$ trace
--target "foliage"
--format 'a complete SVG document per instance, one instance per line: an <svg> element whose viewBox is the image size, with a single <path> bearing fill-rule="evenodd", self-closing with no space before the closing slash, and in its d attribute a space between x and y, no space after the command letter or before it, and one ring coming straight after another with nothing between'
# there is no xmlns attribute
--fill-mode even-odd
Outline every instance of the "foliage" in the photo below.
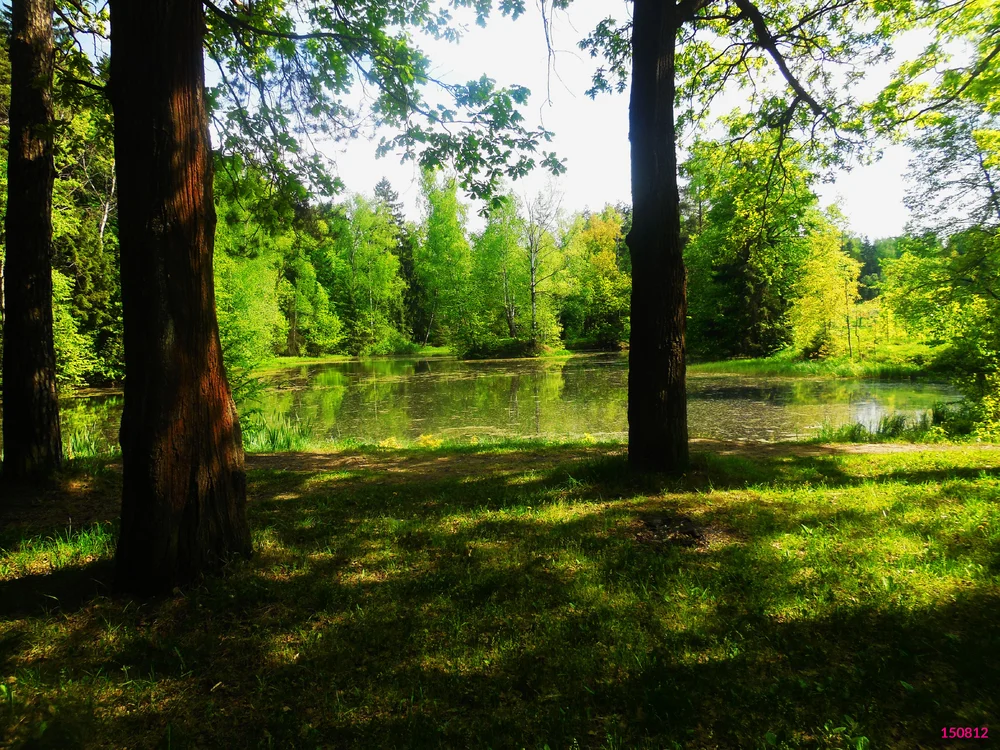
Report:
<svg viewBox="0 0 1000 750"><path fill-rule="evenodd" d="M689 335L691 351L728 355L753 356L767 355L783 347L791 338L789 312L809 246L807 238L816 198L810 187L814 176L806 169L801 152L787 148L783 155L772 137L746 140L730 145L705 141L696 142L683 169L707 208L684 252L689 274Z"/></svg>
<svg viewBox="0 0 1000 750"><path fill-rule="evenodd" d="M807 358L834 356L853 352L850 324L859 298L859 277L862 264L849 256L842 248L841 231L834 223L822 216L815 216L813 230L808 239L808 254L793 288L795 297L790 312L794 345Z"/></svg>
<svg viewBox="0 0 1000 750"><path fill-rule="evenodd" d="M883 100L908 113L906 118L917 123L918 133L910 139L916 155L910 168L911 190L906 200L913 213L912 236L900 245L899 258L886 264L885 285L887 301L910 329L948 344L938 362L953 372L969 400L967 406L983 438L996 439L1000 417L996 407L1000 390L1000 341L995 322L1000 311L1000 243L1000 209L996 184L1000 150L996 85L1000 75L997 41L1000 36L1000 10L995 3L960 2L949 8L939 8L930 14L937 23L933 40L921 58L904 67L900 79L886 90ZM905 83L906 78L913 80L930 70L943 71L933 83ZM969 53L956 65L955 50L960 48Z"/></svg>
<svg viewBox="0 0 1000 750"><path fill-rule="evenodd" d="M98 370L98 362L92 352L93 344L91 339L80 332L78 324L71 311L72 286L69 278L57 270L52 271L53 296L53 334L56 356L58 382L62 385L81 386Z"/></svg>
<svg viewBox="0 0 1000 750"><path fill-rule="evenodd" d="M972 228L997 228L1000 223L1000 118L977 103L963 102L938 113L909 141L914 154L907 177L911 188L906 197L906 203L913 217L913 230L936 233L943 236Z"/></svg>
<svg viewBox="0 0 1000 750"><path fill-rule="evenodd" d="M402 281L402 301L403 311L400 331L410 330L414 341L425 341L429 323L425 311L420 304L422 296L419 279L415 271L414 253L419 243L419 227L405 220L402 203L400 203L398 194L387 179L383 177L376 185L374 191L375 201L383 206L388 213L396 232L397 242L394 252L399 262L399 275Z"/></svg>
<svg viewBox="0 0 1000 750"><path fill-rule="evenodd" d="M414 256L415 274L420 281L424 308L429 311L427 337L424 342L447 343L461 349L475 344L482 334L481 323L475 316L470 297L471 251L465 229L466 209L458 200L456 179L450 178L440 182L432 171L424 171L421 184L426 207L426 228Z"/></svg>
<svg viewBox="0 0 1000 750"><path fill-rule="evenodd" d="M924 22L928 27L952 5L921 7L907 0L872 3L854 1L821 4L812 0L790 2L735 0L730 2L678 3L672 17L677 24L675 78L678 132L708 131L713 119L713 103L728 95L739 94L748 100L741 116L726 118L723 124L734 142L766 132L780 145L798 140L812 158L827 166L872 149L868 135L873 124L890 129L905 108L900 98L885 94L872 104L859 101L855 95L856 86L873 68L893 55L893 37ZM630 77L633 29L631 21L607 17L578 46L599 61L588 95L625 91ZM922 71L901 70L895 80L896 87L907 88ZM966 14L973 14L978 0L960 0Z"/></svg>
<svg viewBox="0 0 1000 750"><path fill-rule="evenodd" d="M894 78L869 107L876 124L900 134L899 124L913 122L922 125L938 121L942 113L948 118L948 110L958 104L968 103L996 111L995 97L1000 79L1000 60L997 43L1000 38L1000 8L996 3L977 0L960 0L947 3L930 2L920 7L919 24L932 32L923 52L900 65Z"/></svg>
<svg viewBox="0 0 1000 750"><path fill-rule="evenodd" d="M519 214L516 199L511 195L507 195L493 207L488 216L485 229L473 239L472 266L472 280L480 317L484 325L484 334L489 340L485 348L495 349L500 338L516 339L530 331L529 266L523 247L526 225Z"/></svg>
<svg viewBox="0 0 1000 750"><path fill-rule="evenodd" d="M886 276L887 295L897 315L911 328L923 331L929 336L950 342L949 363L962 377L971 394L983 388L985 373L996 371L1000 361L1000 340L995 324L1000 308L996 295L996 283L1000 275L1000 240L994 232L973 229L951 236L944 245L932 235L904 243L900 258L887 265Z"/></svg>
<svg viewBox="0 0 1000 750"><path fill-rule="evenodd" d="M578 216L568 230L563 242L567 258L567 276L569 289L562 302L560 316L566 338L576 343L587 342L599 348L617 348L628 340L631 287L630 269L625 266L624 237L624 217L618 208L606 206L602 212Z"/></svg>
<svg viewBox="0 0 1000 750"><path fill-rule="evenodd" d="M489 197L504 176L516 179L540 164L556 174L564 169L554 154L534 155L539 144L552 138L548 130L527 128L518 109L526 103L528 90L519 86L501 88L486 76L462 85L439 85L448 105L425 100L423 91L431 81L429 61L413 43L412 28L458 41L459 29L447 4L391 0L375 4L348 2L334 7L308 0L267 0L250 4L221 0L207 3L209 32L206 49L219 74L219 83L209 91L223 151L240 154L262 172L274 176L280 183L304 186L331 195L343 187L321 155L310 147L310 134L319 133L341 138L358 134L368 115L399 129L398 135L383 142L382 152L400 148L427 168L450 163L460 172L462 185L477 197ZM353 105L350 94L358 82L375 92L364 108ZM498 6L503 14L519 15L522 5L504 1ZM489 12L489 2L476 5L477 19L484 22Z"/></svg>
<svg viewBox="0 0 1000 750"><path fill-rule="evenodd" d="M565 259L563 250L556 238L561 216L561 198L550 183L545 190L539 192L535 197L524 202L525 224L524 250L528 267L528 286L530 305L530 321L529 338L535 348L539 350L558 341L561 333L555 309L554 289L565 268Z"/></svg>
<svg viewBox="0 0 1000 750"><path fill-rule="evenodd" d="M399 228L391 213L391 207L384 202L373 203L356 195L348 207L346 225L339 235L336 247L337 282L336 287L340 317L347 321L347 350L354 354L388 354L397 352L408 339L404 332L403 305L404 281L400 274L400 245Z"/></svg>
<svg viewBox="0 0 1000 750"><path fill-rule="evenodd" d="M281 313L275 291L278 281L278 271L266 257L242 258L228 255L223 246L215 257L216 305L227 370L232 373L236 370L250 371L267 361L282 347L287 337L288 322Z"/></svg>

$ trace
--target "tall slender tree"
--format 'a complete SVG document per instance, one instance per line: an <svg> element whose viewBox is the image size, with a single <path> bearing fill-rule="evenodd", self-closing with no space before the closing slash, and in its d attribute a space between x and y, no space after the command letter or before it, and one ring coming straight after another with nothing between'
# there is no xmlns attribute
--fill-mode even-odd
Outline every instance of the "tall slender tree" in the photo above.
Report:
<svg viewBox="0 0 1000 750"><path fill-rule="evenodd" d="M561 197L550 186L546 191L538 193L534 199L525 201L525 211L527 218L525 225L525 250L529 272L528 278L530 305L530 338L533 349L539 350L543 342L538 320L540 289L541 284L554 276L562 267L556 262L558 250L554 237L559 218Z"/></svg>
<svg viewBox="0 0 1000 750"><path fill-rule="evenodd" d="M8 194L5 224L6 235L5 306L3 349L3 397L4 475L9 481L48 474L61 464L61 443L53 334L51 257L52 253L53 124L52 87L54 63L53 0L13 0L11 7L11 94L8 163Z"/></svg>
<svg viewBox="0 0 1000 750"><path fill-rule="evenodd" d="M677 4L660 0L635 0L632 45L632 83L629 111L633 223L627 239L632 261L631 331L629 357L628 406L630 463L640 469L683 470L689 461L685 377L686 281L682 253L674 110L676 88L675 41L686 11Z"/></svg>
<svg viewBox="0 0 1000 750"><path fill-rule="evenodd" d="M861 0L636 0L628 22L602 21L580 46L607 61L595 72L591 93L627 89L631 75L630 126L633 207L632 227L627 237L633 272L629 391L629 459L634 468L681 473L688 463L685 373L686 285L682 249L676 146L679 124L707 118L712 102L731 82L741 86L748 98L749 116L727 121L731 138L744 138L748 133L768 128L776 132L767 181L780 191L783 144L798 130L815 147L810 155L823 157L827 164L872 142L865 130L889 105L866 109L852 96L852 86L872 64L891 55L890 36L914 22L915 5L907 0L893 0L875 5ZM820 133L833 136L821 144Z"/></svg>
<svg viewBox="0 0 1000 750"><path fill-rule="evenodd" d="M124 479L121 530L116 559L116 584L121 590L138 593L162 592L193 578L231 556L250 554L250 536L245 512L246 488L239 421L224 369L215 307L212 262L216 218L213 200L212 160L204 82L204 14L201 0L111 0L111 93L115 119L116 168L119 188L119 226L126 371L125 400L121 431Z"/></svg>

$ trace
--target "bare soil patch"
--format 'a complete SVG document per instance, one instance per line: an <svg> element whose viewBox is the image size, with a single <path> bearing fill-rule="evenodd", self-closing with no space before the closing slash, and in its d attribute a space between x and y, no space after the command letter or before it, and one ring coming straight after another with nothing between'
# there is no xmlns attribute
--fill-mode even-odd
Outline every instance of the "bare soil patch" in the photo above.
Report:
<svg viewBox="0 0 1000 750"><path fill-rule="evenodd" d="M3 500L0 504L0 530L79 527L90 523L111 521L119 517L121 505L121 484L119 472L106 472L99 475L82 474L70 476L61 476L42 486L24 485L13 486L0 484L0 490Z"/></svg>
<svg viewBox="0 0 1000 750"><path fill-rule="evenodd" d="M247 470L265 470L319 473L350 471L364 471L382 474L379 481L418 481L422 479L472 477L538 470L547 470L563 463L625 453L623 447L614 449L598 448L552 448L496 453L474 453L408 454L404 452L389 452L383 455L367 453L341 452L318 453L308 452L248 455L246 460Z"/></svg>
<svg viewBox="0 0 1000 750"><path fill-rule="evenodd" d="M820 444L808 443L782 442L771 443L748 441L728 441L697 438L690 441L693 452L710 453L768 459L786 457L809 457L830 456L842 454L874 454L936 452L952 452L973 449L988 451L1000 451L1000 444L929 444L907 443L865 443L861 444L839 443Z"/></svg>

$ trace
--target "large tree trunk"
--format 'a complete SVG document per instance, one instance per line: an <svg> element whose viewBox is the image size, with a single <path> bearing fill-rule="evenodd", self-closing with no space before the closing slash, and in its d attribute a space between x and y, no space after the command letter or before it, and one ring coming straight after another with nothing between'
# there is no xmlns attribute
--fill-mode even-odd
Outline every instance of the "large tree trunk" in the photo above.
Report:
<svg viewBox="0 0 1000 750"><path fill-rule="evenodd" d="M116 584L120 590L143 594L162 592L191 580L235 554L250 555L242 442L236 411L224 370L215 305L212 259L216 218L213 204L211 155L204 87L203 49L204 21L201 0L111 0L111 86L115 123L116 170L119 189L119 226L126 376L121 434L124 479L121 528L116 561Z"/></svg>
<svg viewBox="0 0 1000 750"><path fill-rule="evenodd" d="M61 445L53 337L51 257L52 250L53 116L51 93L54 59L53 0L12 0L12 35L10 44L11 90L6 227L6 275L3 362L3 411L4 477L10 481L44 475L61 465Z"/></svg>
<svg viewBox="0 0 1000 750"><path fill-rule="evenodd" d="M678 473L686 469L689 461L685 383L686 280L682 254L674 113L675 81L674 51L679 19L675 3L662 0L635 0L633 22L633 67L630 106L630 127L633 222L627 239L632 263L631 323L628 403L630 464L637 469Z"/></svg>

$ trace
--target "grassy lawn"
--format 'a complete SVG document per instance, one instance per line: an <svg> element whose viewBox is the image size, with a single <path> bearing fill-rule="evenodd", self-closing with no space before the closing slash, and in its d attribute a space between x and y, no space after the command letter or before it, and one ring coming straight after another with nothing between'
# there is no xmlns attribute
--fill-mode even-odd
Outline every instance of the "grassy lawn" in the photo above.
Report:
<svg viewBox="0 0 1000 750"><path fill-rule="evenodd" d="M971 447L877 453L812 445L749 446L701 443L690 475L681 480L632 478L618 447L581 445L350 451L248 457L255 557L169 599L136 602L111 598L105 589L113 546L117 469L99 461L79 462L44 499L14 498L0 529L0 747L158 747L809 748L959 747L969 742L940 740L942 726L983 726L1000 716L1000 478L1000 450Z"/></svg>

